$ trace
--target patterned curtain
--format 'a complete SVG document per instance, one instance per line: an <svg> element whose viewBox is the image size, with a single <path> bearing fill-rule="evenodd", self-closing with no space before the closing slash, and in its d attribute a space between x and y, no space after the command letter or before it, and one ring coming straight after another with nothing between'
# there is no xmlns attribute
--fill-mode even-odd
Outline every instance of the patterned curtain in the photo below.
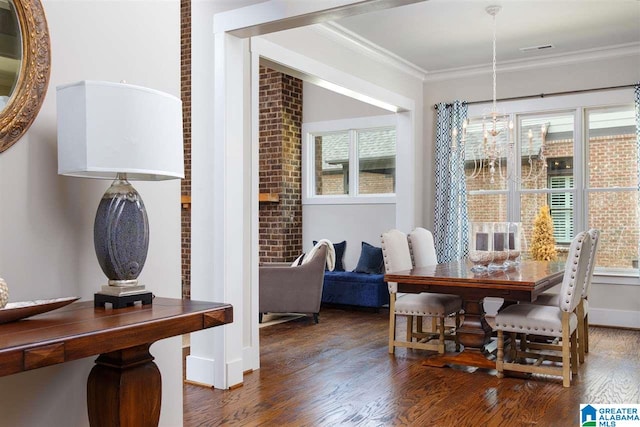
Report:
<svg viewBox="0 0 640 427"><path fill-rule="evenodd" d="M464 150L461 146L462 124L467 117L467 106L465 102L457 101L450 104L441 103L436 106L437 112L436 143L435 172L435 204L434 239L439 263L452 261L460 259L468 253L468 231L469 225L467 203L467 196L464 169Z"/></svg>

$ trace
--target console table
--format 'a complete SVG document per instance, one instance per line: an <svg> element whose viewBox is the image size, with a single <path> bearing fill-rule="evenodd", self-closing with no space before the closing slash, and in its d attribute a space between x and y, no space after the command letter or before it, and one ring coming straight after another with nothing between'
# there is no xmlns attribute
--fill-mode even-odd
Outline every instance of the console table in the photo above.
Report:
<svg viewBox="0 0 640 427"><path fill-rule="evenodd" d="M233 310L230 304L161 298L155 298L152 305L139 305L118 309L100 307L95 309L93 301L74 303L49 313L35 316L19 321L0 325L0 376L4 376L100 354L88 378L87 399L90 426L158 426L161 401L161 375L148 349L155 341L229 323L233 321Z"/></svg>

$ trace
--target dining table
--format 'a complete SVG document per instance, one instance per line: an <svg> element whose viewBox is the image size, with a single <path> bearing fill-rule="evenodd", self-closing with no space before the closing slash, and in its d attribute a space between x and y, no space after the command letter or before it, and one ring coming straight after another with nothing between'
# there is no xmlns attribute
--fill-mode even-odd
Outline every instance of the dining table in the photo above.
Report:
<svg viewBox="0 0 640 427"><path fill-rule="evenodd" d="M472 272L473 265L467 258L462 260L415 268L409 270L392 272L385 274L385 281L398 283L398 293L419 293L426 292L457 295L461 297L464 314L464 321L454 332L463 348L462 352L452 352L441 354L425 359L423 365L439 367L457 365L489 369L495 369L495 363L490 345L492 334L492 329L485 319L484 299L488 297L503 298L506 305L519 302L534 302L538 296L561 282L564 274L564 262L522 260L518 265L505 269L487 270L483 272Z"/></svg>

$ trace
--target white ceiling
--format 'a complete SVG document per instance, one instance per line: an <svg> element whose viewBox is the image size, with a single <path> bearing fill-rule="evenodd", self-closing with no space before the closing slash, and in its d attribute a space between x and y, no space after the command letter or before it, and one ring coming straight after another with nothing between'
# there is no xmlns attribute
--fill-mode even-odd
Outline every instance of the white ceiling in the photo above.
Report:
<svg viewBox="0 0 640 427"><path fill-rule="evenodd" d="M497 1L477 0L431 0L400 7L341 19L335 23L353 33L413 64L428 74L446 71L483 67L491 64L492 54L492 17L486 13L485 8L490 5L501 5L502 9L497 16L497 59L498 65L548 57L561 57L571 54L597 54L608 51L640 52L640 0L567 0L563 1L543 0L501 0ZM539 51L522 52L519 48L550 44L555 48Z"/></svg>

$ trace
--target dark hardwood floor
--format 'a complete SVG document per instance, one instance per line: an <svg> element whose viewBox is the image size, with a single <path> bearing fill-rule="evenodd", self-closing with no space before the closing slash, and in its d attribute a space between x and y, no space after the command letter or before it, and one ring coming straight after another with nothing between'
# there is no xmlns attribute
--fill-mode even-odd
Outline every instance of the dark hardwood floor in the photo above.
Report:
<svg viewBox="0 0 640 427"><path fill-rule="evenodd" d="M423 358L434 353L421 350L396 349L395 355L388 354L387 345L388 310L377 313L323 307L318 325L309 317L260 329L261 349L261 369L244 376L244 386L233 390L216 390L184 384L184 427L225 425L250 426L572 426L579 425L579 404L584 403L640 403L640 331L591 327L590 332L590 352L570 388L563 388L561 379L538 377L527 379L508 377L499 380L493 371L426 367L421 365Z"/></svg>

